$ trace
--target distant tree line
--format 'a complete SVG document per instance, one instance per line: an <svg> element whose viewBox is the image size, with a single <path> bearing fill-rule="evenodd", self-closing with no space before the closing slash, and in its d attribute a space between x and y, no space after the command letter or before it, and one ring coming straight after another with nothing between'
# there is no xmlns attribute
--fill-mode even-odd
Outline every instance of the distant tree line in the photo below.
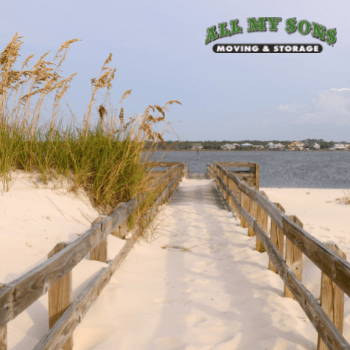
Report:
<svg viewBox="0 0 350 350"><path fill-rule="evenodd" d="M267 141L251 140L247 140L233 141L226 140L222 141L165 141L166 146L159 142L156 149L165 149L170 147L170 149L183 150L188 150L192 148L192 143L201 143L204 149L210 149L217 150L222 148L220 147L226 144L239 143L237 144L249 143L253 145L261 145L266 146L268 142L272 142L275 144L279 143L287 147L294 141L287 141L275 140ZM301 141L306 143L306 147L312 147L315 143L319 144L321 149L325 149L333 147L335 143L348 143L345 141L334 142L332 141L325 141L322 139L306 139ZM150 147L152 143L150 142L146 144L146 149Z"/></svg>

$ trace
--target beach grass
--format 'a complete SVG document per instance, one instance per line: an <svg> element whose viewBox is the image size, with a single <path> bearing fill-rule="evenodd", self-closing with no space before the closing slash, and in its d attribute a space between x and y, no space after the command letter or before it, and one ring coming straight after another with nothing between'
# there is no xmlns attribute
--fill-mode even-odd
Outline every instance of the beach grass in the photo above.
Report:
<svg viewBox="0 0 350 350"><path fill-rule="evenodd" d="M112 59L111 53L103 64L99 77L91 80L92 95L83 120L80 124L68 105L72 121L64 127L62 119L58 120L60 109L60 103L76 73L66 78L61 76L58 69L62 65L70 45L80 40L76 39L65 42L57 52L52 62L46 60L47 52L29 70L28 65L33 55L25 59L20 70L15 70L14 65L19 56L19 49L23 43L17 33L0 55L0 72L1 76L0 87L0 176L5 190L10 191L13 171L20 170L40 176L44 183L62 176L68 180L71 192L83 189L88 194L93 205L100 213L109 215L118 203L127 201L140 194L145 194L146 199L138 216L150 206L157 192L147 188L153 179L144 164L145 160L151 159L159 141L164 143L163 134L169 122L161 133L153 129L158 123L165 122L165 114L171 104L180 102L176 100L170 101L162 107L158 105L148 106L144 112L133 117L126 118L124 109L121 105L122 101L130 96L131 90L127 90L123 95L116 109L110 102L110 93L116 69L108 66ZM53 101L48 123L42 124L44 103L50 96ZM97 97L104 92L104 101L100 104ZM151 141L151 145L144 153L145 143ZM95 106L96 114L92 113Z"/></svg>
<svg viewBox="0 0 350 350"><path fill-rule="evenodd" d="M350 191L349 189L345 191L343 191L344 195L343 197L336 198L336 202L340 203L341 204L345 204L350 205Z"/></svg>

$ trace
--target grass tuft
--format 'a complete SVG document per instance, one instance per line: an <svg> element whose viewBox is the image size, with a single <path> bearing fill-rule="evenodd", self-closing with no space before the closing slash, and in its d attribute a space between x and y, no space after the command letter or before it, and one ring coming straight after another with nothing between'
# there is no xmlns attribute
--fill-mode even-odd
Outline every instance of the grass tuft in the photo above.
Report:
<svg viewBox="0 0 350 350"><path fill-rule="evenodd" d="M150 207L153 200L159 193L159 189L149 190L149 184L154 179L147 170L144 162L152 157L158 142L164 142L163 135L169 123L167 123L162 133L153 130L158 123L165 121L165 113L171 104L180 102L176 100L170 101L162 107L156 105L147 107L144 113L133 117L125 118L124 108L118 108L122 101L130 96L132 90L126 90L115 110L110 101L110 92L116 69L107 66L112 60L111 53L104 63L99 76L91 80L92 95L81 126L67 103L72 119L71 123L64 127L62 121L58 119L60 103L76 73L66 78L57 73L65 58L70 45L81 40L75 39L67 41L59 48L52 62L46 60L47 52L29 70L28 65L33 55L26 58L20 70L16 70L14 65L19 56L19 49L23 43L17 33L0 55L0 175L4 189L9 190L12 179L11 171L22 170L31 174L39 173L45 185L49 180L64 176L68 181L71 191L82 189L88 194L92 203L99 213L109 215L118 203L125 202L138 195L146 196L145 203L132 218L130 225L134 225L138 218ZM41 126L42 112L45 100L53 95L53 103L49 122ZM106 91L104 103L97 103L96 94L101 90ZM152 146L144 152L146 142ZM97 113L93 115L93 105Z"/></svg>
<svg viewBox="0 0 350 350"><path fill-rule="evenodd" d="M336 198L336 202L342 204L350 204L350 190L346 190L345 192L344 190L344 197L338 198Z"/></svg>

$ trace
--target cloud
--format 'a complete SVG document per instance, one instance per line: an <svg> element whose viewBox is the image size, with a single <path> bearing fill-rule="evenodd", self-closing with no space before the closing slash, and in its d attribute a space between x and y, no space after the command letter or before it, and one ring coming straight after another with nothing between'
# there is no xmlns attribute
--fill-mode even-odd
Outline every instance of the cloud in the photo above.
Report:
<svg viewBox="0 0 350 350"><path fill-rule="evenodd" d="M287 105L282 105L282 104L278 107L277 108L278 111L290 113L294 113L299 111L301 112L309 109L310 107L309 105L305 104L297 104L296 100L295 102L294 100L290 105L286 104Z"/></svg>
<svg viewBox="0 0 350 350"><path fill-rule="evenodd" d="M303 130L308 133L316 131L326 131L335 130L340 131L339 127L344 127L341 129L344 133L350 126L350 88L333 88L320 92L316 98L305 104L299 104L295 101L285 104L281 104L273 110L254 112L254 116L249 113L245 113L243 118L232 120L223 124L223 127L242 127L249 126L261 130L272 130L281 132L284 130L299 130L300 133L303 125Z"/></svg>
<svg viewBox="0 0 350 350"><path fill-rule="evenodd" d="M313 99L311 102L311 106L304 108L298 108L299 113L295 117L293 124L297 124L312 123L317 124L330 122L339 126L346 125L350 125L350 89L346 88L336 89L335 88L324 91L319 94L318 99Z"/></svg>

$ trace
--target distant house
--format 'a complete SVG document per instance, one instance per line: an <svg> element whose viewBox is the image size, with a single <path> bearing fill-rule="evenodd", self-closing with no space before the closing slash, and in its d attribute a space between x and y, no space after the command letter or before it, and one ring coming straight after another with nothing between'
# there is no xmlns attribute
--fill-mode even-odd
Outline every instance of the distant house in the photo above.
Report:
<svg viewBox="0 0 350 350"><path fill-rule="evenodd" d="M226 144L221 146L220 148L224 150L232 150L236 149L240 147L240 145L236 143L232 143L234 144Z"/></svg>
<svg viewBox="0 0 350 350"><path fill-rule="evenodd" d="M312 147L314 149L320 149L321 148L319 144L315 143Z"/></svg>
<svg viewBox="0 0 350 350"><path fill-rule="evenodd" d="M253 145L249 143L245 143L241 145L241 146L245 148L250 147L254 146Z"/></svg>
<svg viewBox="0 0 350 350"><path fill-rule="evenodd" d="M285 149L285 145L284 145L280 143L276 144L274 146L275 149L284 150Z"/></svg>
<svg viewBox="0 0 350 350"><path fill-rule="evenodd" d="M346 149L345 144L334 144L334 146L332 146L336 149L334 150L345 150Z"/></svg>
<svg viewBox="0 0 350 350"><path fill-rule="evenodd" d="M202 149L203 147L201 143L192 143L191 145L191 149L195 150L198 149Z"/></svg>
<svg viewBox="0 0 350 350"><path fill-rule="evenodd" d="M345 149L350 150L350 144L345 144Z"/></svg>
<svg viewBox="0 0 350 350"><path fill-rule="evenodd" d="M263 145L253 145L253 147L252 145L253 149L261 150L265 148L264 147Z"/></svg>
<svg viewBox="0 0 350 350"><path fill-rule="evenodd" d="M274 147L274 143L272 142L268 142L270 143L267 143L266 147L270 149L273 149Z"/></svg>
<svg viewBox="0 0 350 350"><path fill-rule="evenodd" d="M300 141L296 141L288 145L288 147L291 151L298 150L303 150L305 147L305 143Z"/></svg>

